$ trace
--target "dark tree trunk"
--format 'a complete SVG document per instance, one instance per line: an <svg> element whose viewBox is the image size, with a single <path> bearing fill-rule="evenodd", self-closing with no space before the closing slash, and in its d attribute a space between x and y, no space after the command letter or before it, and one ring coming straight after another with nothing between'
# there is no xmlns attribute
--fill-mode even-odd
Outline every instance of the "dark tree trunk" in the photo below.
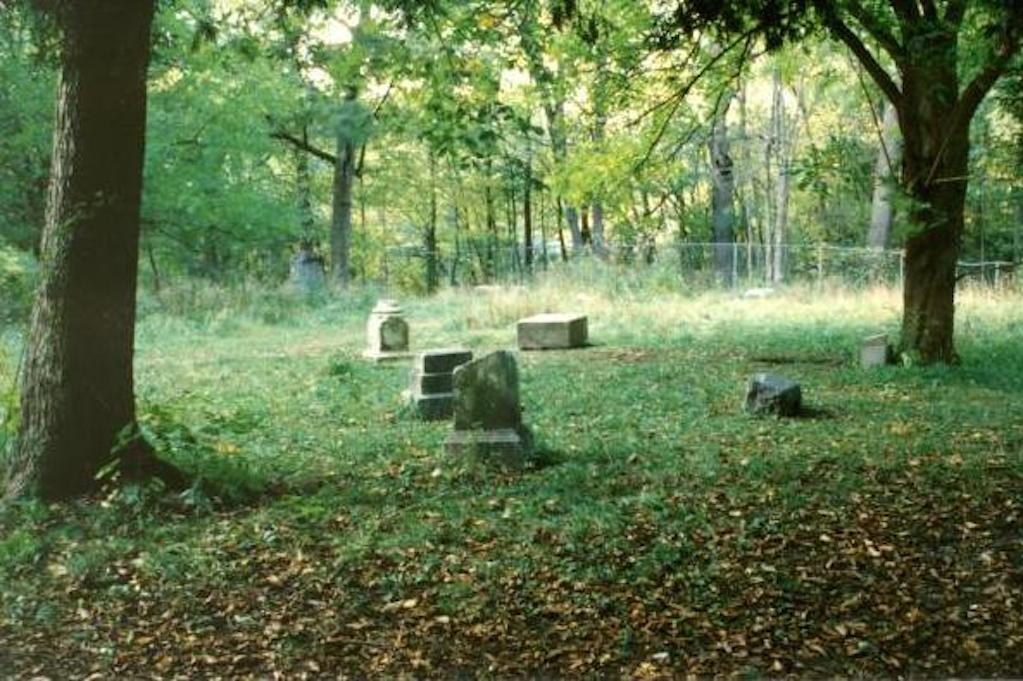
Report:
<svg viewBox="0 0 1023 681"><path fill-rule="evenodd" d="M957 85L955 64L932 63L905 70L903 102L899 112L904 141L903 183L914 203L908 214L912 232L906 242L905 258L904 308L900 349L913 353L921 362L953 362L957 359L954 347L954 299L957 263L963 233L969 150L968 120L956 122L955 112Z"/></svg>
<svg viewBox="0 0 1023 681"><path fill-rule="evenodd" d="M528 273L532 273L534 260L533 245L532 185L532 167L530 162L526 167L526 174L523 195L523 227L525 268Z"/></svg>
<svg viewBox="0 0 1023 681"><path fill-rule="evenodd" d="M355 88L347 88L337 135L337 145L333 184L331 237L331 276L334 282L342 288L347 288L350 283L350 250L352 226L353 193L357 147L356 139L357 131L353 127L356 122L355 111L357 107Z"/></svg>
<svg viewBox="0 0 1023 681"><path fill-rule="evenodd" d="M312 249L315 244L315 220L312 197L312 182L308 156L307 152L296 148L294 152L296 165L296 188L301 225L301 240L303 246ZM302 139L304 143L308 144L308 127L303 124Z"/></svg>
<svg viewBox="0 0 1023 681"><path fill-rule="evenodd" d="M437 218L438 212L436 178L436 165L434 156L431 150L428 160L430 185L429 212L428 223L424 232L423 246L425 251L426 271L426 289L429 294L437 290L439 282L437 250Z"/></svg>
<svg viewBox="0 0 1023 681"><path fill-rule="evenodd" d="M137 433L133 388L133 360L136 292L139 250L139 222L146 113L146 75L154 1L77 0L59 9L64 42L47 213L42 244L44 271L32 316L22 377L21 428L18 446L12 461L8 489L17 493L35 488L45 498L67 497L95 488L97 471L119 455L125 474L142 473L156 462Z"/></svg>

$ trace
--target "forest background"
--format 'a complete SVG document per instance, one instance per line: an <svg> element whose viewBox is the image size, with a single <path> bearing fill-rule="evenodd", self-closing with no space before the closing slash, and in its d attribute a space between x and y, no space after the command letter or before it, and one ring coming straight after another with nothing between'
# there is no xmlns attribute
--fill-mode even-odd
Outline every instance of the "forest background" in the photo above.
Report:
<svg viewBox="0 0 1023 681"><path fill-rule="evenodd" d="M222 286L283 284L295 259L324 264L330 284L379 283L403 292L428 292L447 284L478 284L527 276L535 269L588 254L630 267L668 261L672 275L707 271L700 284L770 285L819 268L821 247L900 248L905 238L908 203L892 178L898 176L900 142L893 109L855 59L823 35L771 53L749 35L724 45L703 37L685 50L657 44L662 18L653 4L608 0L578 3L451 3L415 22L366 0L324 8L235 0L186 0L159 11L150 76L140 281L147 296L206 283ZM55 33L33 14L12 3L0 19L0 277L4 290L0 312L9 323L26 319L33 291L47 186L59 51ZM1023 82L1017 73L1002 79L973 121L963 261L1017 263L1023 250L1023 198L1018 161L1023 150ZM878 259L853 251L831 270L861 281L877 270ZM898 257L882 261L890 277Z"/></svg>

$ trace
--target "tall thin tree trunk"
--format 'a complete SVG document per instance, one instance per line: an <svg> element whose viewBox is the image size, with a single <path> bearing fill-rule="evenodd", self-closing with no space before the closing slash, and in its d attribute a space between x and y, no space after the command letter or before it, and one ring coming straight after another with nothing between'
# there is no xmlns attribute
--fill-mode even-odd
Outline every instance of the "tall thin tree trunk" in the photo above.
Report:
<svg viewBox="0 0 1023 681"><path fill-rule="evenodd" d="M734 252L735 194L735 181L733 161L731 156L727 120L732 95L728 95L722 99L722 103L713 121L709 147L712 183L712 239L715 244L715 267L718 281L729 286L733 285L732 279Z"/></svg>
<svg viewBox="0 0 1023 681"><path fill-rule="evenodd" d="M353 87L347 87L337 129L336 157L333 182L331 238L331 275L334 282L343 289L349 286L351 277L350 270L350 253L352 229L353 191L357 147L355 139L356 131L352 129L356 118L353 113L357 104L357 90Z"/></svg>
<svg viewBox="0 0 1023 681"><path fill-rule="evenodd" d="M436 162L432 148L428 153L428 160L430 191L429 200L429 215L428 222L424 230L423 246L425 253L425 281L427 293L432 293L436 291L439 282L437 244L437 218L438 212L436 170Z"/></svg>
<svg viewBox="0 0 1023 681"><path fill-rule="evenodd" d="M564 235L564 231L563 227L565 223L564 212L565 214L565 207L560 196L556 198L558 218L557 226L558 224L557 232L562 262L568 262L569 256Z"/></svg>
<svg viewBox="0 0 1023 681"><path fill-rule="evenodd" d="M790 142L780 70L775 68L772 81L773 96L772 111L772 137L774 142L778 174L775 191L773 223L771 227L772 254L771 275L771 283L780 283L784 278L785 254L788 226L789 177L790 153Z"/></svg>
<svg viewBox="0 0 1023 681"><path fill-rule="evenodd" d="M532 164L530 158L526 164L526 169L524 186L523 191L523 227L524 249L525 266L527 273L531 274L533 270L534 257L533 246L533 218L532 195Z"/></svg>
<svg viewBox="0 0 1023 681"><path fill-rule="evenodd" d="M137 432L133 387L134 324L139 250L139 223L146 114L146 78L154 0L125 3L108 0L78 0L58 8L64 43L46 220L42 242L43 276L30 322L21 382L21 429L17 449L9 463L7 492L20 493L34 488L46 498L67 497L94 488L98 469L119 456L125 473L141 473L156 460Z"/></svg>
<svg viewBox="0 0 1023 681"><path fill-rule="evenodd" d="M872 201L871 220L867 238L867 247L882 250L888 247L893 222L894 210L892 199L894 177L901 163L901 144L899 132L897 111L891 102L886 102L879 144L879 148L874 170L874 185Z"/></svg>

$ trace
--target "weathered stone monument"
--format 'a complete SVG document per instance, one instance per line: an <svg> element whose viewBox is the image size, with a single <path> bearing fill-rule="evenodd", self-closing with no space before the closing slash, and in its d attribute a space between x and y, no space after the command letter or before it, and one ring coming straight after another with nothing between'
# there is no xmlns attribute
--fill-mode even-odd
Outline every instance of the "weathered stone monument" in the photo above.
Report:
<svg viewBox="0 0 1023 681"><path fill-rule="evenodd" d="M518 347L523 350L575 348L586 344L588 337L588 324L586 316L580 314L544 313L519 320L517 324Z"/></svg>
<svg viewBox="0 0 1023 681"><path fill-rule="evenodd" d="M472 352L464 349L435 349L423 352L417 356L412 375L412 384L408 394L416 415L425 420L440 420L449 418L453 415L455 397L453 383L453 373L456 368L472 360Z"/></svg>
<svg viewBox="0 0 1023 681"><path fill-rule="evenodd" d="M372 311L367 324L367 334L368 348L365 352L364 356L375 361L383 361L391 359L400 359L409 357L409 327L403 316L403 311L395 301L385 299L379 301Z"/></svg>
<svg viewBox="0 0 1023 681"><path fill-rule="evenodd" d="M323 258L315 253L309 245L302 245L293 257L290 264L289 280L292 286L305 294L310 294L322 291L325 287L325 272Z"/></svg>
<svg viewBox="0 0 1023 681"><path fill-rule="evenodd" d="M484 462L497 463L510 468L521 468L532 449L532 435L522 422L517 364L514 355L508 351L498 351L459 366L454 372L454 429L445 443L446 451L455 454L469 454Z"/></svg>
<svg viewBox="0 0 1023 681"><path fill-rule="evenodd" d="M753 414L772 414L782 417L798 416L802 410L802 397L801 388L799 384L784 377L772 374L761 373L755 375L750 379L746 397L745 406L746 410Z"/></svg>
<svg viewBox="0 0 1023 681"><path fill-rule="evenodd" d="M864 338L860 347L860 364L862 368L867 369L882 366L888 364L891 352L889 347L887 334L878 334Z"/></svg>

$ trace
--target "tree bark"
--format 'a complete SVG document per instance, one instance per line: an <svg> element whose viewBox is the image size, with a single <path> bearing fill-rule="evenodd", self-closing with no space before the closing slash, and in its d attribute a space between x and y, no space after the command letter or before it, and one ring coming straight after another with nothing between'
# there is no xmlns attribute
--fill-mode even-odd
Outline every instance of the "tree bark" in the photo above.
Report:
<svg viewBox="0 0 1023 681"><path fill-rule="evenodd" d="M733 260L734 256L735 188L734 166L730 151L727 123L727 116L731 99L729 95L724 98L712 124L712 131L709 144L712 184L712 238L715 245L715 264L718 280L727 285L732 285Z"/></svg>
<svg viewBox="0 0 1023 681"><path fill-rule="evenodd" d="M532 180L532 163L530 158L526 165L526 172L523 193L523 226L524 248L525 268L527 273L531 274L533 270L534 257L533 234Z"/></svg>
<svg viewBox="0 0 1023 681"><path fill-rule="evenodd" d="M343 289L350 285L350 250L352 227L353 193L357 147L356 138L357 132L354 128L357 122L357 90L353 87L349 87L346 92L337 131L337 143L333 181L331 235L331 275L334 283Z"/></svg>
<svg viewBox="0 0 1023 681"><path fill-rule="evenodd" d="M957 263L962 239L968 170L969 138L968 120L957 120L955 113L958 86L955 64L936 61L909 66L903 73L903 100L899 115L904 141L903 183L913 203L909 213L910 233L905 249L904 307L900 348L925 363L958 361L954 346L954 304Z"/></svg>
<svg viewBox="0 0 1023 681"><path fill-rule="evenodd" d="M891 102L885 104L879 148L874 170L874 187L872 201L871 220L867 238L867 247L882 250L888 247L894 216L894 208L892 203L893 185L895 174L901 163L901 141L899 133L897 111Z"/></svg>
<svg viewBox="0 0 1023 681"><path fill-rule="evenodd" d="M436 161L432 150L428 150L428 159L430 190L429 203L429 217L424 233L423 245L425 252L425 276L426 292L432 294L437 290L439 283L437 244L437 222L438 210L436 176Z"/></svg>
<svg viewBox="0 0 1023 681"><path fill-rule="evenodd" d="M133 369L135 310L139 249L139 227L146 114L146 74L155 1L78 0L57 10L63 33L63 51L47 211L42 244L43 275L31 319L21 380L21 431L8 476L8 492L19 493L34 490L46 498L66 498L97 487L96 472L118 457L127 476L154 471L157 462L137 432L134 396Z"/></svg>
<svg viewBox="0 0 1023 681"><path fill-rule="evenodd" d="M770 280L773 284L783 282L786 256L785 252L788 228L788 210L790 179L789 175L792 143L788 124L780 70L776 68L773 77L773 99L771 119L771 134L777 166L778 177L774 186L775 192L773 218L770 228L771 253Z"/></svg>

